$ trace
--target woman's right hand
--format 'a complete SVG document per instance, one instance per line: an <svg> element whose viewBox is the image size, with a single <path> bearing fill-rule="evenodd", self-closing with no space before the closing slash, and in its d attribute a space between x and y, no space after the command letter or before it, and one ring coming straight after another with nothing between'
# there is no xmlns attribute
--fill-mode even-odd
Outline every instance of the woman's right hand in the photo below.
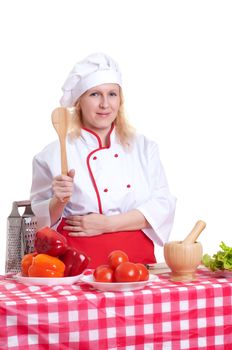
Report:
<svg viewBox="0 0 232 350"><path fill-rule="evenodd" d="M52 182L52 188L54 195L55 198L62 203L67 203L72 195L73 191L73 185L74 181L75 171L74 169L70 169L67 175L59 175L54 178Z"/></svg>

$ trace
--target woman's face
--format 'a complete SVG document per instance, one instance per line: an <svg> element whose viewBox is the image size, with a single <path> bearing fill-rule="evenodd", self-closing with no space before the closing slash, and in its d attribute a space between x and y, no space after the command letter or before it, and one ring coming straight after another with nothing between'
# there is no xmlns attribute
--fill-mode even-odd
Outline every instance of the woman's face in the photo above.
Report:
<svg viewBox="0 0 232 350"><path fill-rule="evenodd" d="M79 101L82 115L82 123L84 127L98 134L106 133L110 130L112 122L114 121L117 116L120 105L120 89L118 84L103 84L90 89L82 95Z"/></svg>

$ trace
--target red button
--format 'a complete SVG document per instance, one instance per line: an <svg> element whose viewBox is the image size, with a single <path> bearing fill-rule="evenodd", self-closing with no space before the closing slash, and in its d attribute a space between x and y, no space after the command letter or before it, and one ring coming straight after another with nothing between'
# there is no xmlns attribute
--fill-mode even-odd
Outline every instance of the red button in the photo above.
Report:
<svg viewBox="0 0 232 350"><path fill-rule="evenodd" d="M116 154L113 156L117 158L118 156L118 154Z"/></svg>
<svg viewBox="0 0 232 350"><path fill-rule="evenodd" d="M130 188L132 186L129 184L128 183L127 188Z"/></svg>
<svg viewBox="0 0 232 350"><path fill-rule="evenodd" d="M108 191L107 187L105 190L104 188L104 192L108 192Z"/></svg>
<svg viewBox="0 0 232 350"><path fill-rule="evenodd" d="M96 160L98 158L95 156L94 155L93 160Z"/></svg>

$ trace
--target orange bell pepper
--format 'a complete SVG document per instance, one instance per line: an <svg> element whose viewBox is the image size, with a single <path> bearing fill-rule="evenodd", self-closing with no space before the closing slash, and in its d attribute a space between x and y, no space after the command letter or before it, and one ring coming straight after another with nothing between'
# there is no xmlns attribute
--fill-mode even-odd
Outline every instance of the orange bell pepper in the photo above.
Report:
<svg viewBox="0 0 232 350"><path fill-rule="evenodd" d="M22 260L21 261L21 271L23 276L28 276L28 270L32 263L33 257L34 257L38 254L35 252L33 253L29 253L23 256Z"/></svg>
<svg viewBox="0 0 232 350"><path fill-rule="evenodd" d="M33 258L32 263L28 270L28 276L31 277L63 277L64 275L65 265L59 258L55 257L45 254L38 254Z"/></svg>

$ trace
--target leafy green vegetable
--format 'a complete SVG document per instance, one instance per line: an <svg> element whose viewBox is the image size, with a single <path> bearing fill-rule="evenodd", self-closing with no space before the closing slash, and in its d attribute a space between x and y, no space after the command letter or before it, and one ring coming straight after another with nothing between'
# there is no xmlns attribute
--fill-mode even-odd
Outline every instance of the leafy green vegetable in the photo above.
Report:
<svg viewBox="0 0 232 350"><path fill-rule="evenodd" d="M219 251L211 257L210 255L206 254L203 256L202 261L203 265L213 271L220 270L231 270L232 272L232 247L227 246L224 242L220 242L222 243L218 246L222 249Z"/></svg>

